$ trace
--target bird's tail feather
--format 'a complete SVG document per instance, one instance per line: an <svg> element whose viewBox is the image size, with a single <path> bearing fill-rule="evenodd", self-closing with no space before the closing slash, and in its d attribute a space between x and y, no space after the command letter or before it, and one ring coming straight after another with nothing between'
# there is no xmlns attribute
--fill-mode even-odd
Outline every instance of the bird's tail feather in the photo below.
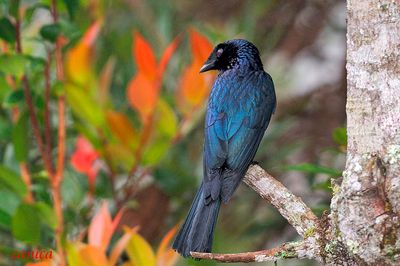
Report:
<svg viewBox="0 0 400 266"><path fill-rule="evenodd" d="M203 252L211 252L214 228L216 223L221 202L220 198L210 202L206 205L203 195L204 187L202 183L196 195L186 219L177 235L173 244L173 248L184 257L190 256L190 251Z"/></svg>

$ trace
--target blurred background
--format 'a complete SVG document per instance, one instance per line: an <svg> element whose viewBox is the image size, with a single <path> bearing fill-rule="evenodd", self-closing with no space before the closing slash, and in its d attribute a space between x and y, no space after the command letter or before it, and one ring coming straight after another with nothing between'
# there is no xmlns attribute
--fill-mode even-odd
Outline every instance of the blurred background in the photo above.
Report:
<svg viewBox="0 0 400 266"><path fill-rule="evenodd" d="M66 97L66 143L64 175L61 185L63 224L62 238L70 266L74 251L80 252L82 242L89 246L95 243L89 233L102 234L107 229L95 225L96 217L107 217L105 209L117 220L114 230L109 230L111 239L103 251L107 257L120 238L128 233L122 226L138 226L139 241L131 241L131 251L123 252L116 261L117 265L152 265L144 258L141 263L133 249L139 245L139 253L161 260L159 254L150 255L166 238L167 232L185 218L202 176L202 152L204 108L215 74L201 75L197 72L214 45L229 39L243 38L253 42L260 50L265 69L274 79L278 102L277 109L256 156L256 161L310 206L320 216L328 209L332 195L330 179L340 176L345 162L346 133L344 129L346 92L345 59L346 10L345 1L291 0L225 0L190 1L124 0L109 1L93 0L25 0L21 1L1 0L0 5L0 223L0 265L23 265L30 261L11 259L14 250L55 249L55 204L51 196L51 175L46 169L29 118L32 114L27 103L24 79L28 80L34 110L47 152L56 164L59 122L59 98ZM242 184L231 201L221 209L212 250L219 253L245 252L275 247L284 242L298 239L296 232L269 203L265 202L253 191ZM220 265L214 262L178 259L169 253L171 264L156 265ZM313 261L281 260L277 265L316 265ZM58 45L62 54L61 59L55 57ZM62 67L64 75L59 77L57 67ZM57 19L51 6L57 6Z"/></svg>

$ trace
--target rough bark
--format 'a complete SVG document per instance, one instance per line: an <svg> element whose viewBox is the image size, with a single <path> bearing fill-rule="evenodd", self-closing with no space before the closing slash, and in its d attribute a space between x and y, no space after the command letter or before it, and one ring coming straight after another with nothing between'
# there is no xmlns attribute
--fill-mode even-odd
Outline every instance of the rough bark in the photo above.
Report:
<svg viewBox="0 0 400 266"><path fill-rule="evenodd" d="M268 250L235 254L215 254L193 253L193 257L213 259L226 262L274 261L280 258L313 258L327 265L400 265L400 1L386 0L349 0L347 4L348 12L347 55L347 126L348 142L346 168L341 179L333 180L332 184L334 193L331 204L331 212L329 216L318 219L301 199L292 194L289 190L258 166L250 166L244 181L265 199L274 205L303 238L300 242L286 243L279 247Z"/></svg>
<svg viewBox="0 0 400 266"><path fill-rule="evenodd" d="M365 263L382 265L395 263L399 264L400 244L399 216L400 212L400 30L400 1L388 1L365 0L361 1L349 0L348 5L347 62L347 123L348 145L346 168L343 174L343 181L338 192L333 198L332 207L334 222L341 241L345 244L349 252Z"/></svg>

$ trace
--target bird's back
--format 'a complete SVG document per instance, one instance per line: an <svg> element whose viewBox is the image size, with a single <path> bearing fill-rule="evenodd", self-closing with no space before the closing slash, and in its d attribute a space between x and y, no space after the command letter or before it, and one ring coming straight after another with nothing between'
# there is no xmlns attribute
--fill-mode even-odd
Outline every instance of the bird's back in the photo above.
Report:
<svg viewBox="0 0 400 266"><path fill-rule="evenodd" d="M215 190L217 184L215 173L216 169L220 169L221 180L221 195L225 202L230 198L254 157L256 151L269 121L276 104L274 88L272 80L268 74L261 70L242 72L233 69L221 73L216 80L210 94L207 110L205 129L205 141L204 176L205 181L209 181L210 186Z"/></svg>

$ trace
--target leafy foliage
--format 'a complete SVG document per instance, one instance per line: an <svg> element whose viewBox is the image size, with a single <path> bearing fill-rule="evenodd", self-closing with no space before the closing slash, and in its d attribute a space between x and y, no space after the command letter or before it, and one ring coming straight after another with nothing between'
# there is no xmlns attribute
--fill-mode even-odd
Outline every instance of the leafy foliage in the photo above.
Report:
<svg viewBox="0 0 400 266"><path fill-rule="evenodd" d="M165 1L142 1L154 14L136 6L126 9L131 2L117 1L77 0L40 1L0 0L0 251L6 253L4 264L51 265L64 259L69 265L175 265L178 257L169 247L177 228L172 229L163 237L159 236L169 227L177 223L191 199L197 176L201 175L202 126L201 122L205 104L215 73L197 73L213 47L208 37L215 43L243 32L245 38L255 37L253 24L242 19L229 21L229 29L205 23L183 14L181 8ZM216 247L238 248L237 239L231 237L259 228L257 232L276 229L283 223L269 210L262 210L254 223L246 218L255 210L244 203L254 202L255 198L247 198L237 209L226 212L239 221L240 226L224 229L216 241ZM10 253L30 250L35 248L54 250L55 259L39 261L10 261ZM268 151L276 159L273 166L294 149L280 146L274 150L272 142L287 129L275 130L271 128L266 140ZM340 173L333 168L310 164L301 164L288 169L304 172L311 176L324 175L335 178ZM272 5L259 0L254 7L244 3L245 12L256 14ZM345 129L336 129L332 136L343 152L346 145ZM253 236L262 237L260 233L253 233L244 245L254 248ZM330 189L328 182L313 183L314 188ZM154 212L141 221L143 209ZM191 264L210 264L192 261Z"/></svg>
<svg viewBox="0 0 400 266"><path fill-rule="evenodd" d="M82 31L74 21L81 9L89 7L77 1L67 0L53 5L49 2L24 2L14 1L0 4L9 8L6 14L0 17L0 63L1 107L1 120L12 126L12 131L0 133L8 136L11 158L17 162L0 164L1 203L0 212L0 227L25 249L37 246L56 250L54 239L61 237L62 249L57 248L55 261L28 262L27 265L52 265L65 251L69 265L116 265L124 251L130 259L125 265L174 265L178 256L168 247L177 228L172 229L161 242L159 249L155 252L147 241L138 232L138 227L126 228L122 235L117 231L124 209L137 191L142 173L152 171L162 160L169 149L180 142L196 124L206 98L213 75L199 75L198 70L213 47L207 38L192 27L187 34L191 48L192 62L188 65L179 65L181 76L175 84L176 99L169 97L163 93L165 76L178 48L184 43L185 34L181 34L171 40L160 53L135 29L132 35L132 60L137 69L126 83L117 89L125 92L126 97L122 107L115 103L111 95L116 78L115 58L111 56L103 65L99 64L96 48L103 37L104 21L103 6L94 0L90 7L93 22ZM35 41L44 47L46 53L35 53L35 44L28 41L24 35L30 24L37 26ZM108 205L104 202L89 223L92 208L105 197L120 210L112 220ZM33 15L39 10L49 13L53 18L52 22L38 22ZM62 137L60 119L67 120L67 135ZM60 140L67 142L67 154L60 154ZM60 114L64 97L67 104L66 119ZM59 170L60 158L66 155L69 162ZM85 235L87 227L87 242L75 235L78 229L81 236ZM59 177L61 181L61 194L57 194Z"/></svg>

